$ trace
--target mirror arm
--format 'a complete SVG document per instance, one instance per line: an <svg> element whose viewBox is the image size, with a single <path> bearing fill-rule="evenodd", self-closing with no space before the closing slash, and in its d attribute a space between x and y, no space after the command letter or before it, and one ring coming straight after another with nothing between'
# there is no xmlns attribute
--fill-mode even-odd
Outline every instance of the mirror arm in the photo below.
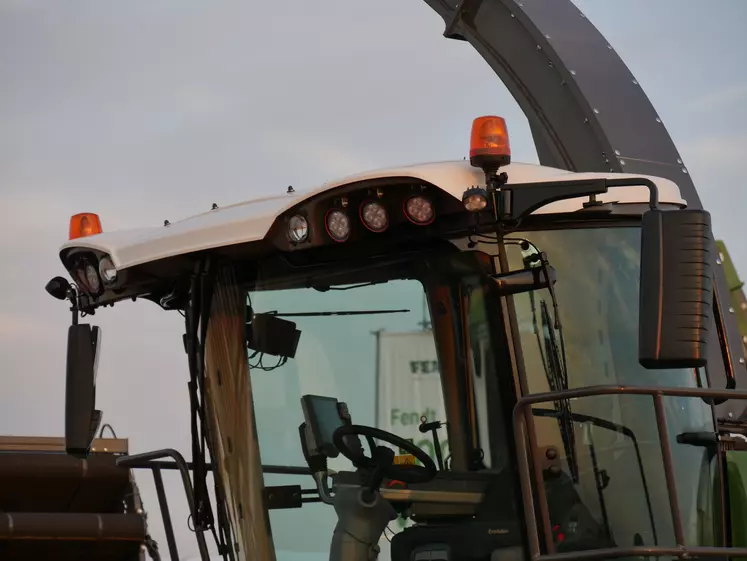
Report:
<svg viewBox="0 0 747 561"><path fill-rule="evenodd" d="M615 187L644 186L648 188L650 193L649 206L651 210L658 208L659 200L659 193L658 186L650 179L643 177L634 177L632 178L619 178L605 179L604 182L607 188Z"/></svg>

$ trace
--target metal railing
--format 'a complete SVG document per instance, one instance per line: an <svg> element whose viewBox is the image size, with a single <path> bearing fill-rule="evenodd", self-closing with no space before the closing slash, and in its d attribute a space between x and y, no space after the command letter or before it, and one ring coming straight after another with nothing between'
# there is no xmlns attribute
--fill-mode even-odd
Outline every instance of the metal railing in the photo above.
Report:
<svg viewBox="0 0 747 561"><path fill-rule="evenodd" d="M707 400L726 399L747 400L747 392L698 388L672 388L648 386L625 386L601 385L581 388L527 395L518 401L513 412L514 431L517 449L520 480L530 557L534 561L559 561L613 559L624 557L648 557L671 556L680 558L717 557L738 557L747 556L747 547L706 547L685 545L684 530L676 487L671 447L663 397L687 397ZM652 397L656 421L676 545L671 547L663 546L640 546L596 549L559 553L555 552L549 515L549 509L541 467L540 452L534 431L527 431L527 412L531 413L531 405L575 398L606 396L610 395L646 395ZM547 553L543 554L541 550L535 500L538 504ZM534 497L532 477L539 496Z"/></svg>

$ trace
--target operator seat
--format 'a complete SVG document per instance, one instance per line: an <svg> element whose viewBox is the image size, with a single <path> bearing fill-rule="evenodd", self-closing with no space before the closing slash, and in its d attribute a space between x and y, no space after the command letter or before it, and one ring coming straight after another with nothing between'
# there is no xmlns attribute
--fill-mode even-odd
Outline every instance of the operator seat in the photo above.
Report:
<svg viewBox="0 0 747 561"><path fill-rule="evenodd" d="M489 473L485 470L470 475L484 474L489 479L484 498L473 515L436 523L425 520L415 526L407 528L391 539L391 561L517 561L525 558L524 539L525 534L523 513L516 503L516 480L510 470ZM546 476L545 481L552 524L556 532L555 538L557 553L615 546L582 502L570 478L564 471L557 475Z"/></svg>
<svg viewBox="0 0 747 561"><path fill-rule="evenodd" d="M524 559L523 536L520 515L516 507L515 486L513 479L509 479L507 470L497 472L485 470L468 474L469 478L478 477L487 479L484 499L473 514L454 519L434 521L424 520L394 536L391 541L391 561L518 561ZM440 477L461 477L458 473L441 472Z"/></svg>

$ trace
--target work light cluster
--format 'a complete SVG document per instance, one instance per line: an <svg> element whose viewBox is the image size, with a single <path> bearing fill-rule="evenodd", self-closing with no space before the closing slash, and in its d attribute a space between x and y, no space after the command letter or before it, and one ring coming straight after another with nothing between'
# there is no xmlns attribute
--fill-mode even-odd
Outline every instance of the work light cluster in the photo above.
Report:
<svg viewBox="0 0 747 561"><path fill-rule="evenodd" d="M327 210L324 216L324 227L327 235L335 242L345 242L350 236L354 221L354 216L346 205L341 205ZM369 232L380 233L386 231L390 224L390 216L386 205L382 202L371 199L361 203L357 210L357 219ZM409 222L421 226L426 226L432 223L435 218L435 210L434 205L430 198L422 195L415 195L406 199L402 206L402 212ZM288 223L288 236L292 243L300 243L307 240L310 232L308 220L301 213L291 217Z"/></svg>
<svg viewBox="0 0 747 561"><path fill-rule="evenodd" d="M118 272L111 259L107 256L102 257L98 262L92 257L87 256L78 260L73 270L73 275L78 285L85 290L86 294L97 295L101 293L103 288L112 285L116 282L118 276Z"/></svg>

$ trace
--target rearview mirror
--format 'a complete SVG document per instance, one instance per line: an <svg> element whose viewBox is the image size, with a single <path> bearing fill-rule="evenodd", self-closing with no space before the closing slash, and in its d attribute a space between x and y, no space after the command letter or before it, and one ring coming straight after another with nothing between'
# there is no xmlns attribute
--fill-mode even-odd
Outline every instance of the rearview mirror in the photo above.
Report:
<svg viewBox="0 0 747 561"><path fill-rule="evenodd" d="M101 333L99 327L86 324L76 324L70 326L68 334L65 415L65 440L67 454L83 458L89 455L92 442L101 420L101 412L95 409L96 379Z"/></svg>
<svg viewBox="0 0 747 561"><path fill-rule="evenodd" d="M670 211L650 210L644 214L642 221L639 316L639 363L647 369L697 368L706 366L708 332L712 314L713 282L710 261L711 233L711 216L706 210L687 210Z"/></svg>

